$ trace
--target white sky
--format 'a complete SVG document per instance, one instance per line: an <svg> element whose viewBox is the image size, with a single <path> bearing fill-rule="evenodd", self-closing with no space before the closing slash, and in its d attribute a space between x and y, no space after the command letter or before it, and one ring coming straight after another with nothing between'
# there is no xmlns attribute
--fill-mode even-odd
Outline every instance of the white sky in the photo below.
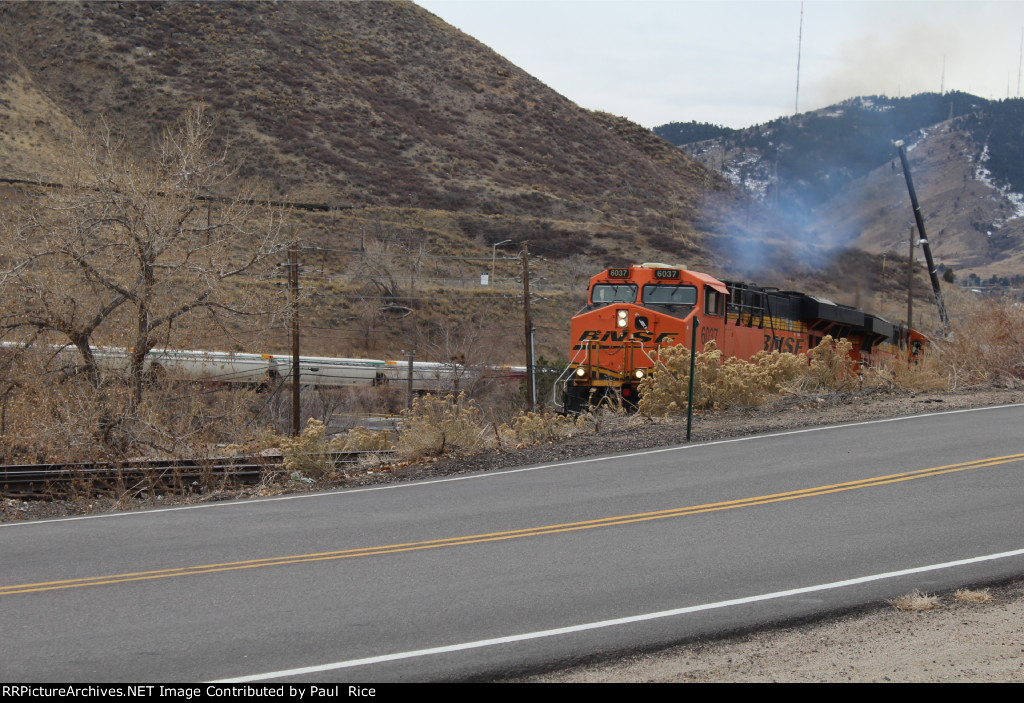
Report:
<svg viewBox="0 0 1024 703"><path fill-rule="evenodd" d="M580 106L626 117L646 127L693 120L741 128L793 113L796 106L797 62L801 20L800 0L415 0L418 4L486 45ZM803 4L802 49L800 53L799 110L804 113L858 95L906 96L925 91L958 90L993 99L1022 96L1020 73L1024 2L968 0L806 0Z"/></svg>

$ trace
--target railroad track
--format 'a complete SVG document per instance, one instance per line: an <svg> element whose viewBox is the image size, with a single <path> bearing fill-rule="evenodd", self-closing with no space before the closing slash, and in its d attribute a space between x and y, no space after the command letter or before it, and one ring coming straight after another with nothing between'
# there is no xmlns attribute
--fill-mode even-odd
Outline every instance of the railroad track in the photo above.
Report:
<svg viewBox="0 0 1024 703"><path fill-rule="evenodd" d="M103 494L148 491L187 492L201 488L252 483L277 475L291 473L283 464L283 456L220 457L205 459L163 459L120 462L8 465L0 467L0 497L34 499ZM357 463L364 455L382 455L391 452L332 452L327 456L335 468Z"/></svg>

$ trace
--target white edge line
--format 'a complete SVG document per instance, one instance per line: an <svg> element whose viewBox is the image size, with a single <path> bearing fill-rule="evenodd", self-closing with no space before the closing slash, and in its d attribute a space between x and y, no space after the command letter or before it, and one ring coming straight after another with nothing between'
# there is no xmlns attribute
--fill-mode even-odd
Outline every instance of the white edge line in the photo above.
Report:
<svg viewBox="0 0 1024 703"><path fill-rule="evenodd" d="M671 617L697 612L723 608L809 593L836 589L876 581L982 562L1024 555L1024 548L999 553L849 579L841 581L674 609L533 632L449 645L277 671L209 682L212 683L242 683L317 673L361 666L507 644Z"/></svg>
<svg viewBox="0 0 1024 703"><path fill-rule="evenodd" d="M806 428L697 443L679 445L624 454L617 454L527 467L444 478L395 483L375 486L243 500L197 504L126 512L107 513L50 519L0 523L0 528L25 527L74 521L151 515L162 513L201 509L252 506L273 502L330 497L374 491L419 487L448 482L489 478L519 473L550 469L581 464L625 459L674 451L680 451L716 445L758 440L829 430L979 411L1003 409L1013 407L1024 407L1024 403L1011 403L1002 405L961 409Z"/></svg>

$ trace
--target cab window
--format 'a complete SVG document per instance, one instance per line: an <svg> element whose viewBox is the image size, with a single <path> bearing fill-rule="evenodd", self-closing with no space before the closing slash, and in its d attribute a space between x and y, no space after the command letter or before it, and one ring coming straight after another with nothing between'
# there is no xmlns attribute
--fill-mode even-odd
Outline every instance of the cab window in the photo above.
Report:
<svg viewBox="0 0 1024 703"><path fill-rule="evenodd" d="M632 303L636 301L637 291L637 286L634 284L595 284L592 289L591 294L591 304Z"/></svg>
<svg viewBox="0 0 1024 703"><path fill-rule="evenodd" d="M692 306L697 303L697 290L695 286L683 285L644 285L643 290L643 303L659 305L683 305Z"/></svg>
<svg viewBox="0 0 1024 703"><path fill-rule="evenodd" d="M723 297L718 291L709 287L705 289L705 314L717 316L721 314L721 308Z"/></svg>

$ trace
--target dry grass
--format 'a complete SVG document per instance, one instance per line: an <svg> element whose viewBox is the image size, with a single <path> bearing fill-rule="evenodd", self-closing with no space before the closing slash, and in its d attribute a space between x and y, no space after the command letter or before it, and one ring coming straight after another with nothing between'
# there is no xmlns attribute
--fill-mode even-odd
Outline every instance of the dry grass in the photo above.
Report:
<svg viewBox="0 0 1024 703"><path fill-rule="evenodd" d="M966 292L957 291L948 297L951 322L949 339L936 341L929 350L948 375L950 388L993 382L1007 383L1024 377L1024 308L1010 300L1001 301L978 297Z"/></svg>
<svg viewBox="0 0 1024 703"><path fill-rule="evenodd" d="M877 366L865 369L863 376L865 385L916 391L932 391L949 390L950 384L949 368L934 354L930 353L916 363L909 363L903 359L894 359L885 361Z"/></svg>
<svg viewBox="0 0 1024 703"><path fill-rule="evenodd" d="M916 588L914 591L887 602L895 608L902 611L911 612L918 612L932 610L940 607L940 601L938 596L920 592Z"/></svg>
<svg viewBox="0 0 1024 703"><path fill-rule="evenodd" d="M977 590L967 589L958 589L953 595L953 599L957 602L975 604L989 604L995 602L995 597L991 594L989 588Z"/></svg>

